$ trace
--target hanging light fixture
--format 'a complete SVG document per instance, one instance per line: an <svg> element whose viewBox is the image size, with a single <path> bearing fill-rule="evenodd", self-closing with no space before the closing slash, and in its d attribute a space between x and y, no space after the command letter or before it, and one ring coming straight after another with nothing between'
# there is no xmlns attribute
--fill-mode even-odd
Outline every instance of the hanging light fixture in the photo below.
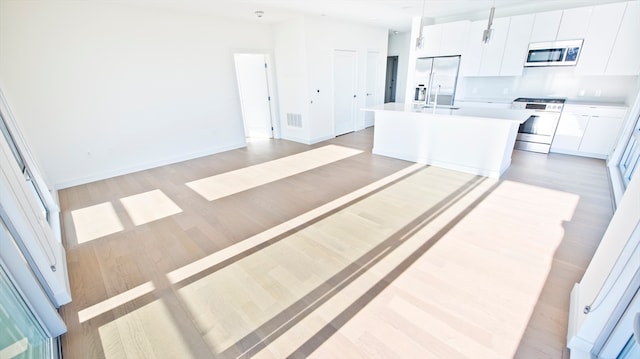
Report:
<svg viewBox="0 0 640 359"><path fill-rule="evenodd" d="M424 45L423 26L423 21L424 17L425 7L426 0L423 0L422 13L420 21L419 35L416 39L416 50L422 49Z"/></svg>
<svg viewBox="0 0 640 359"><path fill-rule="evenodd" d="M487 28L483 31L482 42L485 46L486 45L490 43L492 37L493 31L492 25L495 11L495 0L493 0L493 5L490 11L490 14L487 26Z"/></svg>

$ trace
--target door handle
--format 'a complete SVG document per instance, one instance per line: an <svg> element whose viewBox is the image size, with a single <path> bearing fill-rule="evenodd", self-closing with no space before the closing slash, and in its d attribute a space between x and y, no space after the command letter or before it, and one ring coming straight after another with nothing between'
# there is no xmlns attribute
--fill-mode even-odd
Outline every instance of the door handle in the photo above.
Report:
<svg viewBox="0 0 640 359"><path fill-rule="evenodd" d="M371 93L366 93L366 96L370 96L374 94Z"/></svg>
<svg viewBox="0 0 640 359"><path fill-rule="evenodd" d="M356 98L358 96L355 94L354 93L353 98Z"/></svg>

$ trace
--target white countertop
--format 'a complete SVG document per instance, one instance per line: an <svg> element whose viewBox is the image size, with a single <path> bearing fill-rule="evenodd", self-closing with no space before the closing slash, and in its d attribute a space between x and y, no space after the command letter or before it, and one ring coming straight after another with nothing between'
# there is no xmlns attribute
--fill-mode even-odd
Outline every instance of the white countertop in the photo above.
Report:
<svg viewBox="0 0 640 359"><path fill-rule="evenodd" d="M604 107L612 107L625 108L629 107L626 104L617 102L599 102L591 101L571 100L567 100L564 105L578 105L583 106Z"/></svg>
<svg viewBox="0 0 640 359"><path fill-rule="evenodd" d="M505 120L518 122L520 124L527 120L536 111L532 110L525 110L498 108L470 107L452 107L444 106L436 107L435 112L432 108L423 108L422 105L399 103L388 103L365 108L362 111L378 111L401 112L429 115L439 117L449 116L452 118L468 118L488 120Z"/></svg>

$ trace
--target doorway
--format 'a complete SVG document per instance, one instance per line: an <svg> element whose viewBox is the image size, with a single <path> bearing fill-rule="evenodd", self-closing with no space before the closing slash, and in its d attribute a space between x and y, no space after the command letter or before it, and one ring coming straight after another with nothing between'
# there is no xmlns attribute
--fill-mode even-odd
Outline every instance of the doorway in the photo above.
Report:
<svg viewBox="0 0 640 359"><path fill-rule="evenodd" d="M334 131L336 136L355 131L355 119L357 99L356 88L356 51L335 50L334 56Z"/></svg>
<svg viewBox="0 0 640 359"><path fill-rule="evenodd" d="M396 100L397 73L398 71L398 56L388 56L387 59L386 71L385 92L385 103L391 102L395 102Z"/></svg>
<svg viewBox="0 0 640 359"><path fill-rule="evenodd" d="M244 54L234 54L239 93L245 133L245 137L250 138L273 138L273 127L268 73L266 54L260 54L242 53Z"/></svg>

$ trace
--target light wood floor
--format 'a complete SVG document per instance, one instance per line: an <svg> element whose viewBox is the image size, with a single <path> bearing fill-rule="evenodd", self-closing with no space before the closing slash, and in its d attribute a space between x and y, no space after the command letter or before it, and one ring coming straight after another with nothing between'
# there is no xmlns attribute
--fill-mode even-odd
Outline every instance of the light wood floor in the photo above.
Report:
<svg viewBox="0 0 640 359"><path fill-rule="evenodd" d="M70 330L63 337L63 354L68 358L288 357L349 358L560 358L568 355L564 350L570 289L579 281L613 213L604 161L568 156L514 151L512 166L500 181L371 155L373 128L312 146L277 140L252 141L246 148L63 190L60 195L73 302L60 310ZM189 187L187 183L324 147L330 144L364 151L357 154L209 202Z"/></svg>

